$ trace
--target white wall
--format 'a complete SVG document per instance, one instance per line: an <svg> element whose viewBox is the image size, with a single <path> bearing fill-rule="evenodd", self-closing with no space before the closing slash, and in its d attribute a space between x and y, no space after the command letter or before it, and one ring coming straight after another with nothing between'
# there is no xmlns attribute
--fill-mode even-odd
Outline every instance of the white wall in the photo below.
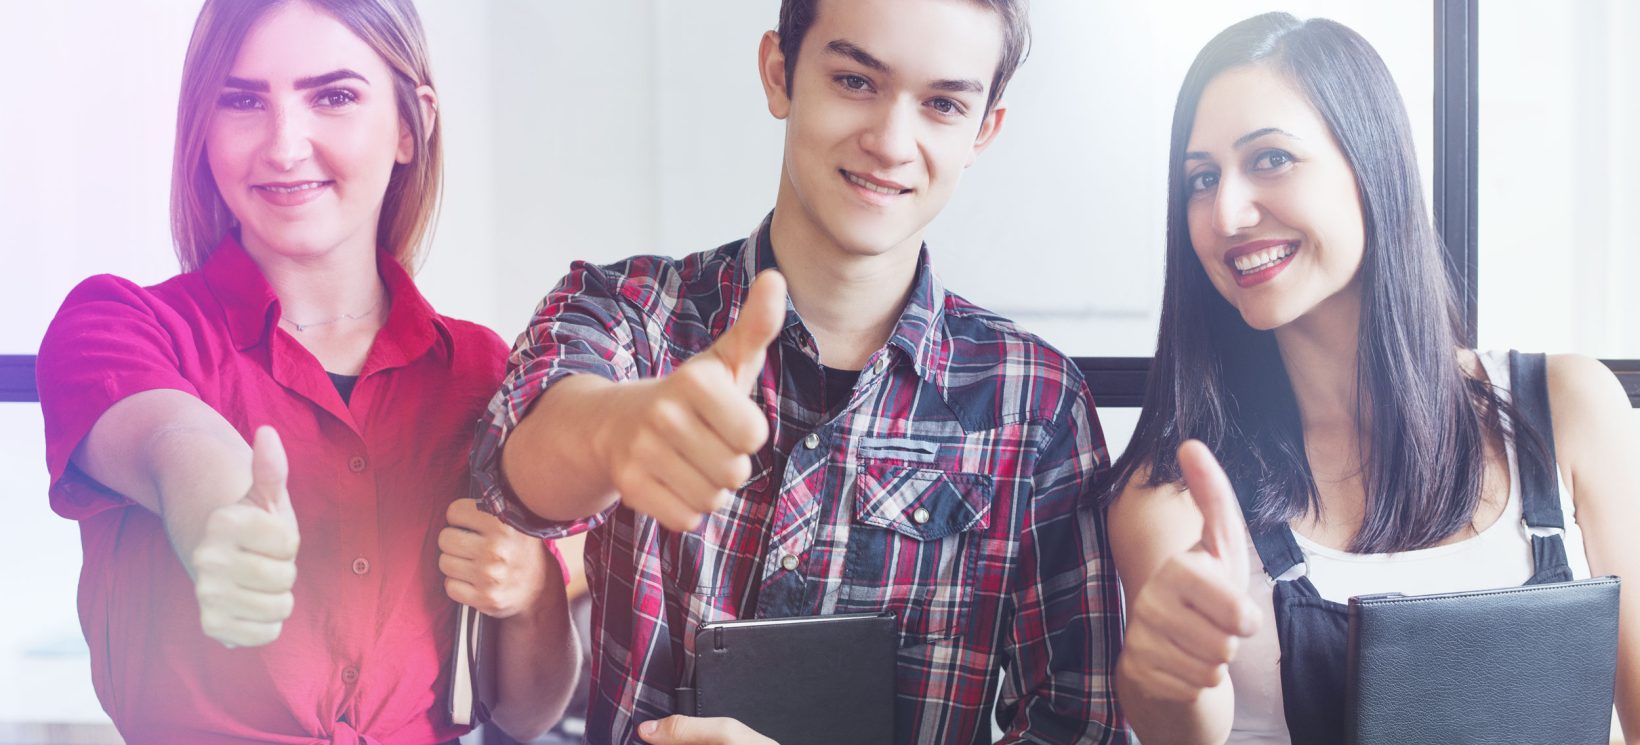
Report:
<svg viewBox="0 0 1640 745"><path fill-rule="evenodd" d="M635 253L683 254L745 236L772 205L784 131L767 113L754 66L758 39L776 20L767 0L688 3L623 0L564 12L555 24L536 3L492 5L497 177L490 199L503 206L492 217L505 266L497 280L502 316L477 316L511 336L533 305L573 258L610 259ZM1032 328L1075 355L1145 355L1152 351L1160 282L1166 148L1173 95L1196 49L1225 25L1268 7L1264 2L1113 3L1059 0L1034 3L1035 47L1009 90L1010 117L997 144L982 157L929 235L940 273L954 289ZM1423 3L1410 0L1380 6L1313 0L1284 5L1300 15L1328 15L1354 25L1383 48L1419 122L1431 120L1431 17ZM424 278L442 307L474 302L470 292ZM1419 147L1428 153L1429 127L1420 127Z"/></svg>
<svg viewBox="0 0 1640 745"><path fill-rule="evenodd" d="M766 112L754 67L758 38L776 19L767 0L720 0L711 3L617 0L595 3L426 0L420 4L432 46L448 150L447 198L434 245L420 281L441 310L488 324L510 338L572 258L608 260L635 253L687 253L745 235L772 205L783 130ZM1009 91L1011 113L1001 139L980 161L930 235L940 272L959 293L1021 320L1075 354L1142 355L1151 351L1159 286L1166 137L1174 90L1196 48L1224 25L1267 7L1263 1L1136 3L1041 0L1035 4L1036 47ZM0 276L0 298L13 321L0 331L0 353L32 352L61 295L90 272L113 272L151 283L173 272L166 212L176 87L196 0L0 4L0 61L16 74L1 129L0 173L0 246L31 270ZM1329 15L1354 25L1382 48L1409 100L1415 121L1429 121L1430 15L1422 0L1368 6L1337 0L1286 2L1299 15ZM1428 127L1419 127L1426 155Z"/></svg>
<svg viewBox="0 0 1640 745"><path fill-rule="evenodd" d="M1480 102L1483 125L1479 130L1480 180L1479 334L1482 347L1578 352L1606 357L1640 358L1640 233L1634 229L1635 206L1640 200L1640 53L1633 41L1640 36L1640 7L1628 0L1592 0L1567 5L1568 12L1545 16L1533 0L1488 0L1480 14L1481 53Z"/></svg>
<svg viewBox="0 0 1640 745"><path fill-rule="evenodd" d="M112 271L144 281L156 281L176 272L168 247L168 192L171 144L181 63L198 3L181 0L156 0L142 3L0 3L0 69L9 70L0 122L0 252L8 270L0 273L0 307L7 322L0 325L0 353L34 353L46 325L66 291L82 277Z"/></svg>

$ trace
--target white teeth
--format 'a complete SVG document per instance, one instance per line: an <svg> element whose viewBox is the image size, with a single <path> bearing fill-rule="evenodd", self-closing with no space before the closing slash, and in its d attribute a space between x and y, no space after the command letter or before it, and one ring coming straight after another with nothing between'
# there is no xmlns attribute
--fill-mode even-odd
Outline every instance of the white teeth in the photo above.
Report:
<svg viewBox="0 0 1640 745"><path fill-rule="evenodd" d="M1296 244L1291 243L1266 249L1241 256L1233 261L1237 272L1244 275L1260 271L1293 254L1296 250Z"/></svg>
<svg viewBox="0 0 1640 745"><path fill-rule="evenodd" d="M844 175L853 184L874 192L887 195L897 195L901 193L901 190L880 186L859 178L852 174L845 171Z"/></svg>
<svg viewBox="0 0 1640 745"><path fill-rule="evenodd" d="M280 186L266 185L259 187L266 190L278 193L294 193L314 189L323 185L323 182L309 182L300 185L288 187Z"/></svg>

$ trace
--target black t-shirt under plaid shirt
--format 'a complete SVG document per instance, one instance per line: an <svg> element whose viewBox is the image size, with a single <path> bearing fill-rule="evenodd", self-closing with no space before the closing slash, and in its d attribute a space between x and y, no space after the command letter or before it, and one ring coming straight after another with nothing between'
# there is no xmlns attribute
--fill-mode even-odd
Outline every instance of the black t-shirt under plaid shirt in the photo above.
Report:
<svg viewBox="0 0 1640 745"><path fill-rule="evenodd" d="M503 443L536 396L568 374L591 374L618 381L662 376L706 348L732 324L753 275L774 265L766 221L752 237L679 260L641 256L605 267L578 262L543 302L512 352L507 379L491 405L474 452L473 467L485 505L521 529L550 538L590 530L586 557L593 602L593 676L587 735L591 742L635 742L635 725L672 714L672 691L693 675L693 632L703 622L739 618L892 611L900 626L896 721L901 743L973 743L990 738L987 708L1001 685L996 712L1007 742L1125 742L1112 684L1121 628L1117 583L1091 483L1108 460L1090 395L1074 363L1038 338L944 290L922 251L909 300L887 344L867 361L847 402L828 414L816 342L792 309L752 393L769 418L771 440L753 458L753 474L731 503L690 533L678 534L621 505L568 524L545 521L529 513L502 487L499 457Z"/></svg>

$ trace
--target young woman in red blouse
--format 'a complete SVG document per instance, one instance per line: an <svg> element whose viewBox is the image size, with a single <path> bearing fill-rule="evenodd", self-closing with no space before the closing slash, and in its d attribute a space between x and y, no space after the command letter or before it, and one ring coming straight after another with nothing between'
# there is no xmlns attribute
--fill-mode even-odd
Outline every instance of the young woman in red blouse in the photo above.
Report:
<svg viewBox="0 0 1640 745"><path fill-rule="evenodd" d="M490 613L500 646L494 721L516 736L530 737L557 719L572 685L578 657L559 569L550 549L479 511L468 495L467 455L477 419L502 376L506 347L492 331L436 314L410 279L437 205L442 172L438 112L420 21L408 0L206 0L184 63L172 188L173 231L184 274L148 288L111 276L92 277L73 290L47 332L37 363L55 511L81 524L85 557L78 602L99 700L129 742L443 743L462 734L445 711L456 600Z"/></svg>

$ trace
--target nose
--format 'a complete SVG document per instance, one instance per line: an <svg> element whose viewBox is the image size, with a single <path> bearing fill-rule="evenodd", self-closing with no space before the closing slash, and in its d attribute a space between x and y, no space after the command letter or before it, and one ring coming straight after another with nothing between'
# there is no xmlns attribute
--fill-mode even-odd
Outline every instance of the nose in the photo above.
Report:
<svg viewBox="0 0 1640 745"><path fill-rule="evenodd" d="M873 120L860 137L861 147L882 166L894 166L913 161L916 156L915 117L915 103L896 100L890 100L876 110Z"/></svg>
<svg viewBox="0 0 1640 745"><path fill-rule="evenodd" d="M1228 174L1222 174L1214 195L1213 220L1213 227L1221 235L1230 236L1257 225L1261 219L1261 213L1253 188L1244 179Z"/></svg>
<svg viewBox="0 0 1640 745"><path fill-rule="evenodd" d="M264 158L269 165L281 172L290 172L312 155L310 123L305 113L287 108L281 108L271 119L269 136L264 151Z"/></svg>

